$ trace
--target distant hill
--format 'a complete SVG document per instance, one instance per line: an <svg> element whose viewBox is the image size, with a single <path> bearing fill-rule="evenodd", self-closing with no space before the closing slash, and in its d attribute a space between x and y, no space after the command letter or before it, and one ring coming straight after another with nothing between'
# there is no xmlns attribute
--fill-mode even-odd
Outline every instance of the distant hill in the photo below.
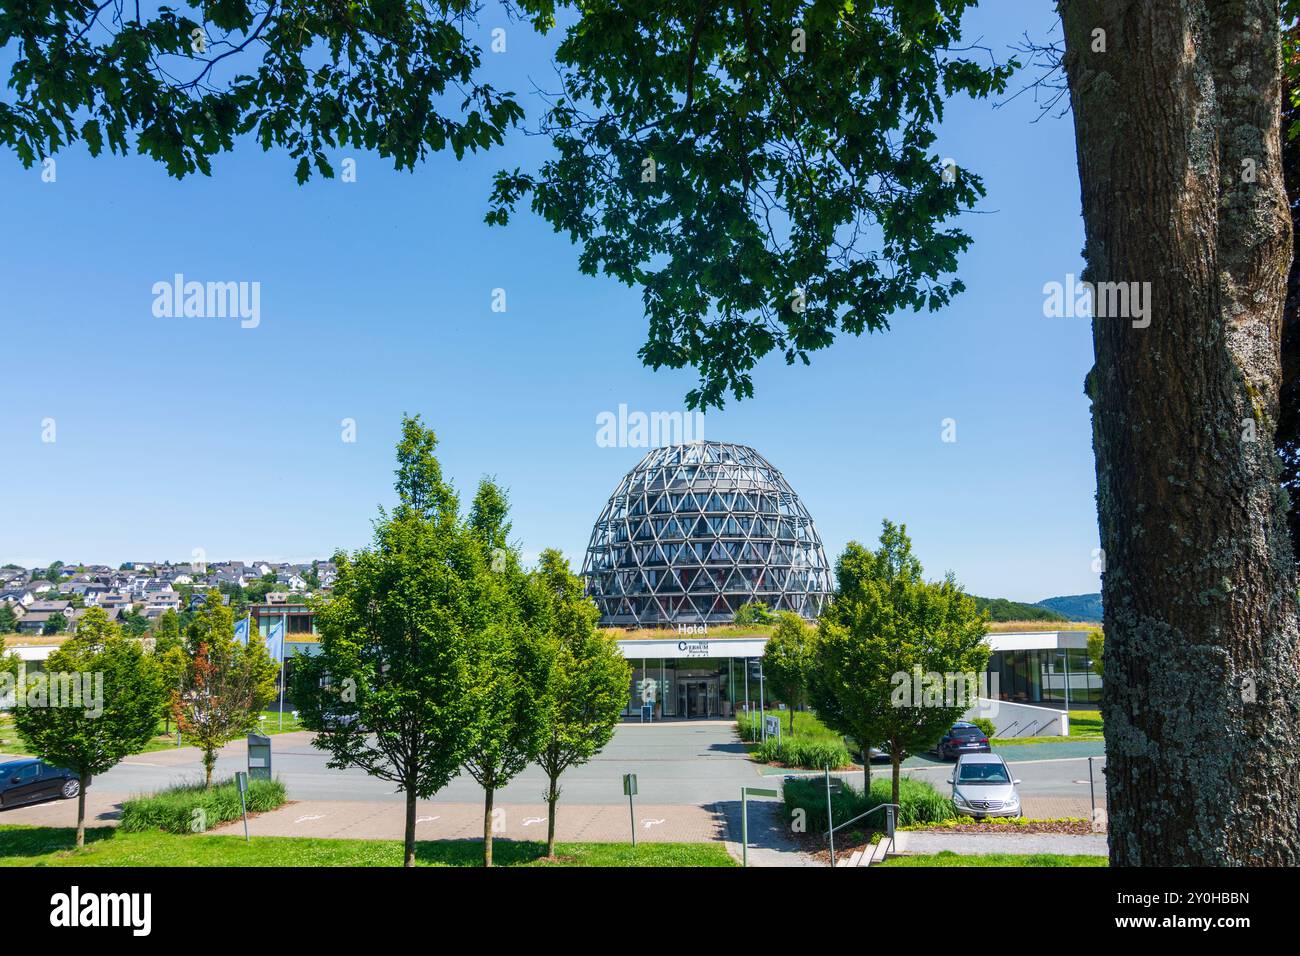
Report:
<svg viewBox="0 0 1300 956"><path fill-rule="evenodd" d="M1069 620L1060 613L1039 605L1017 602L1002 598L989 598L973 596L978 610L988 611L990 620L995 622L1010 621L1064 621Z"/></svg>
<svg viewBox="0 0 1300 956"><path fill-rule="evenodd" d="M1037 606L1050 610L1065 616L1067 620L1100 623L1102 619L1102 597L1100 593L1091 593L1078 595L1053 597L1040 601Z"/></svg>

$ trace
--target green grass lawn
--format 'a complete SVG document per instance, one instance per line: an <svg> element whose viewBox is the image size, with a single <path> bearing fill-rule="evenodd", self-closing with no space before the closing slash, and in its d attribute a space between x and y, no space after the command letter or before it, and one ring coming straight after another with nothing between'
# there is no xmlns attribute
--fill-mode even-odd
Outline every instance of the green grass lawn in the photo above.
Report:
<svg viewBox="0 0 1300 956"><path fill-rule="evenodd" d="M1053 736L1006 738L991 738L991 744L995 746L1004 746L1024 744L1058 743L1064 740L1103 740L1102 719L1099 710L1070 710L1069 715L1070 733L1068 737Z"/></svg>
<svg viewBox="0 0 1300 956"><path fill-rule="evenodd" d="M897 867L1104 867L1109 864L1105 856L1043 854L1023 855L1003 854L961 855L947 850L941 853L889 858L872 866Z"/></svg>
<svg viewBox="0 0 1300 956"><path fill-rule="evenodd" d="M0 715L0 754L31 756L30 752L18 737L13 727L12 718L7 715ZM263 711L264 720L260 722L260 733L272 736L282 732L287 733L304 729L290 711L284 713L282 730L279 714L275 711ZM148 753L176 748L175 724L171 724L170 733L164 733L165 723L160 721L158 729L160 733L137 753ZM183 738L182 747L188 744Z"/></svg>
<svg viewBox="0 0 1300 956"><path fill-rule="evenodd" d="M256 837L247 845L241 836L172 835L161 832L127 833L110 828L88 829L84 850L72 849L76 832L70 828L0 826L0 866L148 866L171 867L198 866L352 866L375 867L402 865L403 842L275 837ZM544 860L545 843L497 839L494 843L494 862L503 866L637 867L722 867L737 866L721 844L644 843L634 848L629 844L557 844L557 861ZM417 864L428 866L479 866L482 860L482 843L474 840L418 841Z"/></svg>
<svg viewBox="0 0 1300 956"><path fill-rule="evenodd" d="M842 736L824 725L812 710L798 711L794 716L794 737L813 741L823 741L842 742ZM780 719L782 738L790 736L790 710L782 710L768 709L762 713L766 716L774 716ZM742 728L746 717L742 713L737 715L737 725ZM753 721L759 721L759 711L750 711ZM761 731L761 720L758 725ZM746 736L742 733L742 740Z"/></svg>

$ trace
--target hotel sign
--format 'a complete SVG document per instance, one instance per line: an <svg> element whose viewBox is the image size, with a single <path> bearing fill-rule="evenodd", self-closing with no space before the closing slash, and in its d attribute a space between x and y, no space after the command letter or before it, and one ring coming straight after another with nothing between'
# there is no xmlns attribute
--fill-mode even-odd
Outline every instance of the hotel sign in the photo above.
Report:
<svg viewBox="0 0 1300 956"><path fill-rule="evenodd" d="M733 638L685 639L679 636L665 639L626 639L617 641L617 645L625 658L635 660L656 658L671 659L696 658L756 658L762 656L767 638L760 636Z"/></svg>

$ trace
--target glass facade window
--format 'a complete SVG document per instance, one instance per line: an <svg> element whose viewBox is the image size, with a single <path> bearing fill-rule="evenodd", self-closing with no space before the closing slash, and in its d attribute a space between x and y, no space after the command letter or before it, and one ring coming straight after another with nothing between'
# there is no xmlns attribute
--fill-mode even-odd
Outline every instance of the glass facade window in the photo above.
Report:
<svg viewBox="0 0 1300 956"><path fill-rule="evenodd" d="M1068 702L1071 707L1098 705L1101 698L1101 679L1094 671L1085 648L1065 648L1018 651L994 651L991 655L988 668L991 680L995 675L998 683L997 695L1001 700L1030 704L1049 704L1063 706Z"/></svg>
<svg viewBox="0 0 1300 956"><path fill-rule="evenodd" d="M649 693L653 699L653 718L731 719L743 706L745 698L745 678L747 666L756 667L757 658L630 658L632 673L627 706L623 710L624 717L639 718L649 681ZM758 681L754 677L750 683L753 706L757 707Z"/></svg>

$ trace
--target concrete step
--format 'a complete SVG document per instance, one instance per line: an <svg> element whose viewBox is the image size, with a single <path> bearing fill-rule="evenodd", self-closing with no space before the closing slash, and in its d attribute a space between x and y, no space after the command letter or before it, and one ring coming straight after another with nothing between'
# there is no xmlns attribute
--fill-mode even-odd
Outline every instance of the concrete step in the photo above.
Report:
<svg viewBox="0 0 1300 956"><path fill-rule="evenodd" d="M860 866L864 853L863 849L858 849L847 855L837 855L836 867L856 867Z"/></svg>

